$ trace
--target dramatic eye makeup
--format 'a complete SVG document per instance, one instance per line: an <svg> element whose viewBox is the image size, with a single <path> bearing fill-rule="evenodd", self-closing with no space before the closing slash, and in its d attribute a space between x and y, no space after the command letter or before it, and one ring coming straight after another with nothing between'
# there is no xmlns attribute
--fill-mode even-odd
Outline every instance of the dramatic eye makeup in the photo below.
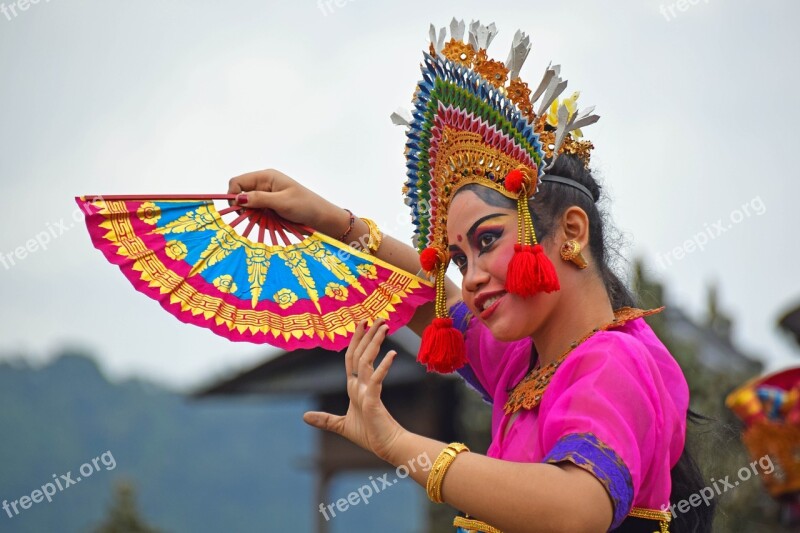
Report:
<svg viewBox="0 0 800 533"><path fill-rule="evenodd" d="M493 213L480 218L473 223L467 232L467 239L471 246L478 250L479 256L490 250L492 246L503 234L506 228L501 224L491 224L481 225L488 221L509 216L508 214L502 213ZM449 249L451 260L462 273L466 265L466 256L459 245L451 244ZM460 243L463 239L460 234L456 237Z"/></svg>
<svg viewBox="0 0 800 533"><path fill-rule="evenodd" d="M489 226L487 225L479 228L472 242L473 247L479 250L479 254L482 254L489 250L494 243L503 235L504 227L500 225L493 225Z"/></svg>

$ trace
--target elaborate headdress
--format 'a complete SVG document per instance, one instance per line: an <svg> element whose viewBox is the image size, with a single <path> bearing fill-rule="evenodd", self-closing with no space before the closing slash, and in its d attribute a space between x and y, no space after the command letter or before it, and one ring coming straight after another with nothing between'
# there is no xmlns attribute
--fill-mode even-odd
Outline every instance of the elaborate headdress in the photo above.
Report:
<svg viewBox="0 0 800 533"><path fill-rule="evenodd" d="M558 101L568 83L560 78L560 66L548 66L542 80L533 92L518 75L531 47L529 37L520 31L515 34L509 56L505 63L488 58L486 50L497 32L494 24L486 26L476 21L469 25L468 40L464 43L465 23L453 19L450 25L450 40L446 42L446 28L430 28L431 45L421 66L422 78L414 92L412 113L397 112L392 115L393 123L408 126L406 148L408 178L403 189L415 226L414 243L420 253L422 268L437 280L436 318L423 334L419 360L431 370L450 372L466 363L462 334L453 327L447 311L444 281L448 260L446 226L449 202L458 189L467 184L476 183L493 189L517 201L519 218L518 240L506 281L507 292L525 296L558 290L559 284L554 268L538 243L528 207L528 199L536 194L540 181L556 181L587 191L582 185L566 178L546 176L546 172L560 153L576 154L588 165L592 143L580 140L580 128L595 122L599 117L593 114L593 108L579 113L576 104L578 93Z"/></svg>

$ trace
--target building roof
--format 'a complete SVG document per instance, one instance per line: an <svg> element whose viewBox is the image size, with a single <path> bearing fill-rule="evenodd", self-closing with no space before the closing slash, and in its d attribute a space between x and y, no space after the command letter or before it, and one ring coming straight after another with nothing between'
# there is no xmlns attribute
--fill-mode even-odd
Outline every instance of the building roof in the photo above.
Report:
<svg viewBox="0 0 800 533"><path fill-rule="evenodd" d="M202 397L224 395L263 395L267 394L286 395L321 395L343 392L345 384L344 350L337 352L317 348L281 352L273 358L253 368L246 370L235 376L212 384L193 394L196 397ZM388 337L383 344L377 364L388 351L396 350L398 354L385 381L386 386L406 385L422 380L427 374L425 367L416 361L416 356L420 342L419 337L407 328L402 328Z"/></svg>
<svg viewBox="0 0 800 533"><path fill-rule="evenodd" d="M800 344L800 305L798 307L786 313L779 321L779 326L794 336L795 340Z"/></svg>
<svg viewBox="0 0 800 533"><path fill-rule="evenodd" d="M699 325L677 306L669 306L665 309L664 314L669 332L681 341L691 343L697 350L698 361L707 368L717 371L736 371L750 374L760 372L761 363L756 359L745 354L733 344L729 337L723 336L709 327Z"/></svg>

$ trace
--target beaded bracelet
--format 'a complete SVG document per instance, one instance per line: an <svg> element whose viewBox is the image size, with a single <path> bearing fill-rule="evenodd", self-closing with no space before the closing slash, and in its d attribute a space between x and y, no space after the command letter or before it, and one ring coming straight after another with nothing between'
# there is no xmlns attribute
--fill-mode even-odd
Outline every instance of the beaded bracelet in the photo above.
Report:
<svg viewBox="0 0 800 533"><path fill-rule="evenodd" d="M441 489L444 477L447 471L459 453L470 450L467 446L461 443L454 442L449 444L444 448L435 461L428 475L426 486L426 490L429 498L435 503L443 503Z"/></svg>
<svg viewBox="0 0 800 533"><path fill-rule="evenodd" d="M353 213L349 209L343 208L349 215L349 224L348 228L342 235L338 240L344 242L353 229L355 224L355 217Z"/></svg>

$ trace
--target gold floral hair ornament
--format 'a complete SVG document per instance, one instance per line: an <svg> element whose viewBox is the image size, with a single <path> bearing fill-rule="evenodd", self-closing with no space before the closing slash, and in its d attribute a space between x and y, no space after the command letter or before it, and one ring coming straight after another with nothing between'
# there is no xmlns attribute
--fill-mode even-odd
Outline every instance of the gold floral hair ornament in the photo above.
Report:
<svg viewBox="0 0 800 533"><path fill-rule="evenodd" d="M437 293L436 318L423 335L419 358L430 370L449 372L466 363L461 333L453 328L448 314L444 292L444 277L449 260L446 232L447 213L451 199L462 186L474 183L489 187L518 202L519 222L518 244L509 267L506 290L527 296L541 292L550 292L559 288L554 268L538 243L527 202L538 190L539 182L561 153L575 154L588 165L592 144L580 139L580 129L599 120L591 108L583 112L577 108L578 93L559 101L568 83L560 77L560 66L548 66L540 83L532 90L520 77L521 68L531 49L529 36L520 31L515 32L506 62L490 59L486 50L498 32L494 24L484 25L477 21L471 22L468 31L464 22L453 19L450 24L450 39L444 27L437 31L431 24L429 49L421 66L422 78L415 89L412 112L397 111L392 116L393 123L407 127L407 179L403 189L406 203L411 206L415 245L420 253L423 270L436 276Z"/></svg>

